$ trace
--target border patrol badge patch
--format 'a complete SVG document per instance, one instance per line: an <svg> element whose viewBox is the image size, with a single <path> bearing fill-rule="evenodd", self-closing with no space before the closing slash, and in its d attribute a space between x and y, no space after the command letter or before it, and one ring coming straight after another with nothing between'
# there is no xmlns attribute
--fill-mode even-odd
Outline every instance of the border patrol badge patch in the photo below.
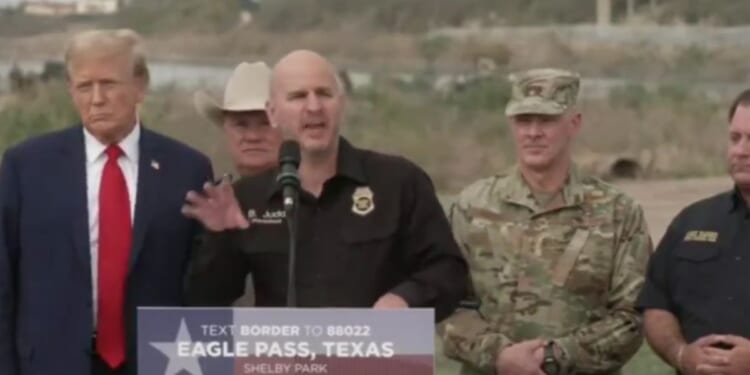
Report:
<svg viewBox="0 0 750 375"><path fill-rule="evenodd" d="M356 188L353 194L352 199L353 199L352 212L359 215L363 216L368 214L374 210L374 201L373 197L374 195L372 191L368 186Z"/></svg>
<svg viewBox="0 0 750 375"><path fill-rule="evenodd" d="M719 232L714 231L690 230L692 231L687 232L684 241L686 242L690 241L701 242L709 242L713 243L717 242L719 236Z"/></svg>

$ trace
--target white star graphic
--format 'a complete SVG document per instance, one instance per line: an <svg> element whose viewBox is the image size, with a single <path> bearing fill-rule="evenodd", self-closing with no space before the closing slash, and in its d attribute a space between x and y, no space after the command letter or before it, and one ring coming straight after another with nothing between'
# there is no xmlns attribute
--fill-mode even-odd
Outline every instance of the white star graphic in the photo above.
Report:
<svg viewBox="0 0 750 375"><path fill-rule="evenodd" d="M169 358L169 360L165 375L175 375L184 369L192 375L203 375L199 362L197 357L181 357L178 355L177 344L179 342L192 342L192 340L184 319L182 319L178 333L175 342L152 343L150 344L162 353Z"/></svg>

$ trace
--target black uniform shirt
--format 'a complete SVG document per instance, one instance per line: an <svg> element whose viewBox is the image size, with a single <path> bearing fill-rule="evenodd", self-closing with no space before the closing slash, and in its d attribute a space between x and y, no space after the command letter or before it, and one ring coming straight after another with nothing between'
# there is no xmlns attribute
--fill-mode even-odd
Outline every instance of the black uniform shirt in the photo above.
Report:
<svg viewBox="0 0 750 375"><path fill-rule="evenodd" d="M336 175L326 182L318 198L302 190L299 198L296 261L297 305L301 307L370 307L384 294L391 292L401 296L413 307L435 307L438 321L452 311L463 296L467 283L467 266L453 237L451 229L428 176L419 168L405 159L355 148L341 137L339 147ZM189 293L194 305L229 305L243 293L244 281L248 271L253 275L256 306L285 306L287 287L289 240L281 189L275 181L278 170L273 170L261 175L242 179L235 184L235 193L250 222L248 230L227 232L210 236L193 268Z"/></svg>
<svg viewBox="0 0 750 375"><path fill-rule="evenodd" d="M637 305L641 310L650 308L668 310L679 319L683 335L689 343L708 334L732 334L750 338L750 210L737 189L695 203L686 208L674 219L651 259L645 283Z"/></svg>

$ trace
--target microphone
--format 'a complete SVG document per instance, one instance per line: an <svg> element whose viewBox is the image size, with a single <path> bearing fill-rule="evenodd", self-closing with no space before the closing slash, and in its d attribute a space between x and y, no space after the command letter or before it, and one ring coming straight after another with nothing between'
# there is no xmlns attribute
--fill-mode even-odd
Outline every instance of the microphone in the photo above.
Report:
<svg viewBox="0 0 750 375"><path fill-rule="evenodd" d="M280 172L277 177L276 181L282 186L283 202L285 210L289 233L289 252L288 269L287 292L287 307L296 307L297 302L296 289L296 252L297 210L295 206L300 188L300 182L297 169L300 163L300 150L298 142L293 140L283 141L280 147L279 156Z"/></svg>
<svg viewBox="0 0 750 375"><path fill-rule="evenodd" d="M278 175L276 181L282 186L283 192L283 202L285 210L289 212L293 209L296 201L298 191L300 186L300 182L297 169L300 163L300 150L298 142L291 140L287 140L282 143L280 147L279 156L280 173Z"/></svg>

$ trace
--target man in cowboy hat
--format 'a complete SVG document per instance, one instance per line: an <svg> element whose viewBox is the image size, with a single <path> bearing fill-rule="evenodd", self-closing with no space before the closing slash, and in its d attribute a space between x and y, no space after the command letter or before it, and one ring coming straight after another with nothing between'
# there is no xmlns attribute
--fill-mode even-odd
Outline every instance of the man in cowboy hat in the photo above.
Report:
<svg viewBox="0 0 750 375"><path fill-rule="evenodd" d="M281 138L280 131L271 125L265 110L266 102L268 98L271 72L269 67L263 62L248 63L242 62L236 66L225 87L223 103L219 103L204 91L197 91L194 96L194 103L197 111L205 118L222 129L230 156L238 173L243 176L257 175L276 166ZM234 303L244 306L251 306L255 304L253 292L248 292ZM248 277L246 290L252 291L252 277Z"/></svg>
<svg viewBox="0 0 750 375"><path fill-rule="evenodd" d="M242 62L235 69L226 85L222 104L220 104L205 92L201 91L196 92L194 96L194 103L197 110L200 114L214 124L222 128L230 155L239 175L256 175L272 167L276 164L281 137L280 132L271 125L265 110L266 102L268 98L270 77L270 70L267 65L262 62L248 63Z"/></svg>

